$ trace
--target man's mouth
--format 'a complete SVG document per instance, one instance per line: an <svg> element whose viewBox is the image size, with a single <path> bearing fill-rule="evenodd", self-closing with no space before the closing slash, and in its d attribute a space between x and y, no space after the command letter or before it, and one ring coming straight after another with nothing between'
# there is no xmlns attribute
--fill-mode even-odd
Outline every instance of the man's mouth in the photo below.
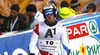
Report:
<svg viewBox="0 0 100 55"><path fill-rule="evenodd" d="M51 19L51 17L48 18Z"/></svg>

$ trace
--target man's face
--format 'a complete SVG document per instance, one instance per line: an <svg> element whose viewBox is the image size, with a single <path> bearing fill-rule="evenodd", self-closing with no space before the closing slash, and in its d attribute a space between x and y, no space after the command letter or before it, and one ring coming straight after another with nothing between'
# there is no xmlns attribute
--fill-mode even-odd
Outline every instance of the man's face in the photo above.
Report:
<svg viewBox="0 0 100 55"><path fill-rule="evenodd" d="M4 18L0 18L0 25L2 25L4 21Z"/></svg>
<svg viewBox="0 0 100 55"><path fill-rule="evenodd" d="M87 9L88 12L93 12L93 8L90 6L88 6Z"/></svg>
<svg viewBox="0 0 100 55"><path fill-rule="evenodd" d="M35 15L35 12L33 12L27 11L27 15L30 16L28 17L32 19Z"/></svg>
<svg viewBox="0 0 100 55"><path fill-rule="evenodd" d="M46 20L50 23L52 23L54 20L54 14L53 9L46 9L45 12Z"/></svg>
<svg viewBox="0 0 100 55"><path fill-rule="evenodd" d="M78 6L74 9L79 12L80 8L80 6Z"/></svg>
<svg viewBox="0 0 100 55"><path fill-rule="evenodd" d="M20 13L15 10L11 10L11 16L14 20L18 15Z"/></svg>

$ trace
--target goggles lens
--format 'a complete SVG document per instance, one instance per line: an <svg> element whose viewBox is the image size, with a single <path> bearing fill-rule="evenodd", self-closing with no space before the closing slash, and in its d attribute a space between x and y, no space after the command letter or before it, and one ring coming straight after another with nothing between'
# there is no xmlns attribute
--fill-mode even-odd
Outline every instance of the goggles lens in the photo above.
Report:
<svg viewBox="0 0 100 55"><path fill-rule="evenodd" d="M52 15L54 14L53 9L46 9L45 11L45 15L48 16L49 14Z"/></svg>
<svg viewBox="0 0 100 55"><path fill-rule="evenodd" d="M87 9L91 9L93 7L87 7Z"/></svg>

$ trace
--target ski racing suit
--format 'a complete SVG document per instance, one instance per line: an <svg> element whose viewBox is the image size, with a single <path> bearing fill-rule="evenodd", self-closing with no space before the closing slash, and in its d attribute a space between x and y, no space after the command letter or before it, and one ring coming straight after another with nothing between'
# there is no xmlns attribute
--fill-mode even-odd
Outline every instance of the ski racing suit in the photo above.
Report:
<svg viewBox="0 0 100 55"><path fill-rule="evenodd" d="M30 53L35 53L36 51L36 45L38 41L38 43L39 47L38 45L39 49L39 54L37 55L59 55L60 42L61 44L62 42L63 50L63 55L68 55L69 51L69 42L68 44L69 41L68 36L66 31L66 27L59 23L60 22L55 23L57 24L53 26L49 26L44 22L42 22L40 23L34 27L34 32L33 30L32 35L30 40L29 49Z"/></svg>

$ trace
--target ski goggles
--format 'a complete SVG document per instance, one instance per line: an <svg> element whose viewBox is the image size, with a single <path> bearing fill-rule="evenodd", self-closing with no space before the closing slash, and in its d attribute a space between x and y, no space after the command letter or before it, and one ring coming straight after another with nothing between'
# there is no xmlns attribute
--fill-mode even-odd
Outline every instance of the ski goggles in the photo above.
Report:
<svg viewBox="0 0 100 55"><path fill-rule="evenodd" d="M93 7L87 7L87 9L91 9Z"/></svg>
<svg viewBox="0 0 100 55"><path fill-rule="evenodd" d="M45 15L48 16L49 14L52 15L54 14L53 9L46 9L45 11Z"/></svg>

